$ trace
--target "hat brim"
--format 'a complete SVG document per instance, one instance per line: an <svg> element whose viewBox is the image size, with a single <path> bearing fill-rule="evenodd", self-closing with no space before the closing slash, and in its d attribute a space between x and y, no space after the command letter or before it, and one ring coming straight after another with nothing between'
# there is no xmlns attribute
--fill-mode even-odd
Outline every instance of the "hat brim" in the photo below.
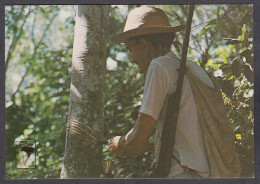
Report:
<svg viewBox="0 0 260 184"><path fill-rule="evenodd" d="M117 43L124 42L125 39L132 37L140 36L150 34L163 33L176 32L181 31L185 29L185 25L178 25L180 26L171 27L173 26L155 27L141 27L131 30L123 32L119 34L115 35L110 38L111 42Z"/></svg>

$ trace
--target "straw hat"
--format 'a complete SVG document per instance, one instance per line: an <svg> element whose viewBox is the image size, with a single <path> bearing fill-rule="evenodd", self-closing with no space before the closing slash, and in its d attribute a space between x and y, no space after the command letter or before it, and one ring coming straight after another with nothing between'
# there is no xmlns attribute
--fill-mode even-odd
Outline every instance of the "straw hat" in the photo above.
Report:
<svg viewBox="0 0 260 184"><path fill-rule="evenodd" d="M124 42L124 40L128 38L133 37L150 34L163 33L175 32L182 31L185 27L185 25L173 26L170 25L167 16L161 9L152 7L146 7L142 6L134 9L130 12L127 18L124 30L122 33L112 36L111 39L112 42Z"/></svg>

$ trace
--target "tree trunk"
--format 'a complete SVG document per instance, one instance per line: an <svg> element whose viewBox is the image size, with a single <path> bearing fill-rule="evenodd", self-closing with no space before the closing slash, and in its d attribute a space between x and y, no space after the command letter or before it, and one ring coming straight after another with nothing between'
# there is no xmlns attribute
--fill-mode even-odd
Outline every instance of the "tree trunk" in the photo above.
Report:
<svg viewBox="0 0 260 184"><path fill-rule="evenodd" d="M101 145L97 145L103 139L104 125L103 119L104 103L104 92L103 92L105 76L105 72L106 62L105 64L107 35L106 30L107 30L109 13L109 6L99 5L79 5L77 9L74 38L72 65L72 79L70 89L70 99L66 137L64 161L61 172L61 178L75 178L100 177L101 171Z"/></svg>

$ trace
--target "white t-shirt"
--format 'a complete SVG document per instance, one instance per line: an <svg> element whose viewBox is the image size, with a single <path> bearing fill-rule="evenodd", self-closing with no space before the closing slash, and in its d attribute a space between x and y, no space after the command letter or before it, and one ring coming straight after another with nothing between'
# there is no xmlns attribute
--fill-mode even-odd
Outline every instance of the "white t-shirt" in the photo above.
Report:
<svg viewBox="0 0 260 184"><path fill-rule="evenodd" d="M184 80L178 118L176 136L175 138L173 155L181 162L181 165L186 166L197 171L202 177L209 177L209 168L204 147L200 125L198 119L195 102L189 82L186 76L184 76ZM155 148L155 161L157 161L161 142L160 138L161 136L164 119L169 95L175 91L177 83L178 73L176 69L179 68L179 62L177 58L173 53L169 52L164 56L159 57L151 61L146 76L144 91L140 112L152 116L156 121ZM187 61L187 66L189 67L189 71L201 79L205 83L213 88L214 86L212 82L205 72L196 64L190 61ZM173 163L170 173L168 177L172 177L183 172L182 168L179 164Z"/></svg>

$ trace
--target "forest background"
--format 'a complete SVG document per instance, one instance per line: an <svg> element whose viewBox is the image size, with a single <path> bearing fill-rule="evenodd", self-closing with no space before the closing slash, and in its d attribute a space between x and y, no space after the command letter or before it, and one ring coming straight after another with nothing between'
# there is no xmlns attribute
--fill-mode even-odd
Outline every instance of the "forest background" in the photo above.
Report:
<svg viewBox="0 0 260 184"><path fill-rule="evenodd" d="M76 6L61 5L27 6L10 5L5 7L5 93L6 115L6 178L10 179L23 178L59 178L64 153L66 126L69 101L71 74L71 65ZM234 139L242 167L241 177L254 177L254 79L253 70L254 66L253 57L253 6L248 4L234 5L196 5L193 19L188 59L198 64L207 71L210 77L214 78L222 89L222 94L226 109L235 134ZM129 54L123 45L107 42L107 61L105 96L105 140L117 135L122 135L128 132L136 121L141 102L144 82L144 76L138 73L138 67L129 61ZM103 148L104 158L110 158L115 159L114 165L111 169L111 177L118 178L124 177L134 171L144 172L150 169L153 153L146 153L135 158L119 159L109 154L108 148L105 144ZM36 162L37 168L32 173L17 171L17 161L21 160L15 141L28 140L37 140L36 153ZM127 13L137 5L122 5L120 6L111 6L109 17L109 25L108 29L109 37L122 31ZM185 24L188 7L184 5L151 5L163 9L169 17L171 25ZM182 43L184 32L180 32L176 36L172 48L173 52L179 57L181 53Z"/></svg>

